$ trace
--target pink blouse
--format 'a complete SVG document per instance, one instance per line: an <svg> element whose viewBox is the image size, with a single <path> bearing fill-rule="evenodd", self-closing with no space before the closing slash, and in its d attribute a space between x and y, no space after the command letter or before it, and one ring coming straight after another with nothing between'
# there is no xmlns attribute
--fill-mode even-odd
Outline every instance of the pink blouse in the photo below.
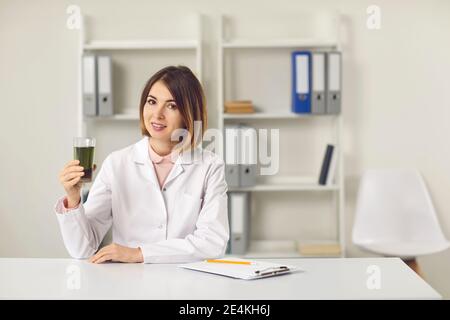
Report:
<svg viewBox="0 0 450 320"><path fill-rule="evenodd" d="M163 185L173 166L176 160L176 156L175 156L171 153L165 156L161 156L156 153L151 147L149 143L149 156L153 163L160 187L162 188Z"/></svg>

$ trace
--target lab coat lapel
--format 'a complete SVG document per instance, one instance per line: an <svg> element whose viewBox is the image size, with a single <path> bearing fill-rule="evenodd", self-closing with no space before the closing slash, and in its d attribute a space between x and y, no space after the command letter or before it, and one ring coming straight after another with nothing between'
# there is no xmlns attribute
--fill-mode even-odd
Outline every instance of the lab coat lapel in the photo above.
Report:
<svg viewBox="0 0 450 320"><path fill-rule="evenodd" d="M142 175L149 181L153 184L159 188L159 184L153 163L152 163L148 154L148 137L144 137L134 145L133 152L133 161L138 165ZM195 148L194 150L189 150L181 153L178 157L174 165L174 166L166 180L164 185L166 185L183 173L185 170L184 166L193 164L199 160L201 153L199 148Z"/></svg>
<svg viewBox="0 0 450 320"><path fill-rule="evenodd" d="M145 137L135 144L133 148L133 160L138 167L138 169L143 177L154 185L159 189L159 184L153 163L152 163L148 154L148 137Z"/></svg>
<svg viewBox="0 0 450 320"><path fill-rule="evenodd" d="M183 173L185 170L185 166L190 165L195 162L196 156L198 156L198 151L196 148L193 153L192 149L181 153L178 157L175 163L173 168L169 174L164 184L165 185L166 185Z"/></svg>
<svg viewBox="0 0 450 320"><path fill-rule="evenodd" d="M184 172L184 169L182 164L178 162L178 159L177 161L167 177L165 182L164 185L166 185L176 178L177 177Z"/></svg>

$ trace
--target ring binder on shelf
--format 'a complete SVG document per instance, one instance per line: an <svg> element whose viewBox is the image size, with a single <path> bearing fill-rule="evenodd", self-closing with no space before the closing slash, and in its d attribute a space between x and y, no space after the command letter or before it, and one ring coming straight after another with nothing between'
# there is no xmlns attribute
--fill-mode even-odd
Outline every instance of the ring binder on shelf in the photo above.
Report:
<svg viewBox="0 0 450 320"><path fill-rule="evenodd" d="M254 186L256 183L257 157L257 136L256 131L254 128L244 125L240 125L239 132L239 136L240 140L239 145L239 187L247 187Z"/></svg>
<svg viewBox="0 0 450 320"><path fill-rule="evenodd" d="M316 114L324 114L326 110L325 97L325 52L313 52L312 55L312 90L311 109L311 113Z"/></svg>
<svg viewBox="0 0 450 320"><path fill-rule="evenodd" d="M327 55L327 93L328 95L326 101L327 106L326 108L328 114L339 114L341 110L341 52L328 52Z"/></svg>
<svg viewBox="0 0 450 320"><path fill-rule="evenodd" d="M86 116L95 116L98 114L97 97L97 75L96 56L92 55L84 55L82 58L82 85L83 101L82 99L83 107L83 114Z"/></svg>
<svg viewBox="0 0 450 320"><path fill-rule="evenodd" d="M250 194L247 192L230 192L228 196L228 209L230 213L230 252L235 255L244 254L246 253L249 245L250 227L250 221L249 210L250 202Z"/></svg>
<svg viewBox="0 0 450 320"><path fill-rule="evenodd" d="M98 98L98 103L97 101L98 109L98 115L103 116L109 116L113 115L112 87L112 65L110 56L98 56L97 59Z"/></svg>
<svg viewBox="0 0 450 320"><path fill-rule="evenodd" d="M311 111L311 52L307 51L297 51L292 53L292 111L295 113L310 113Z"/></svg>
<svg viewBox="0 0 450 320"><path fill-rule="evenodd" d="M240 172L239 161L240 135L239 125L228 125L225 129L225 177L228 187L239 187L240 180L239 176Z"/></svg>

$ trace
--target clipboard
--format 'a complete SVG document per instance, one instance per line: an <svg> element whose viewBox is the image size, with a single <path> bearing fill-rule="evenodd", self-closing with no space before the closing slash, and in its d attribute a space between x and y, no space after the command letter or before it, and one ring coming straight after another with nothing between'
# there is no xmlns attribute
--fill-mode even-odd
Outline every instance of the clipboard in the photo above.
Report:
<svg viewBox="0 0 450 320"><path fill-rule="evenodd" d="M251 260L246 260L238 258L227 258L225 259L208 260L180 265L179 267L187 269L225 276L237 279L250 280L276 276L294 272L305 271L296 266L292 266L288 265L269 262Z"/></svg>

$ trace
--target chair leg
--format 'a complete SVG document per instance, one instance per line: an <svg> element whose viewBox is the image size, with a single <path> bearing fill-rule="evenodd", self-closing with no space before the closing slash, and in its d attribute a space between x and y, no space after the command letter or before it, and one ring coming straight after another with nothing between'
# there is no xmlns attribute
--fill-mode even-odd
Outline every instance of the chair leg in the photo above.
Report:
<svg viewBox="0 0 450 320"><path fill-rule="evenodd" d="M423 279L425 279L424 275L421 268L420 267L416 259L414 258L406 260L402 260L417 274Z"/></svg>

